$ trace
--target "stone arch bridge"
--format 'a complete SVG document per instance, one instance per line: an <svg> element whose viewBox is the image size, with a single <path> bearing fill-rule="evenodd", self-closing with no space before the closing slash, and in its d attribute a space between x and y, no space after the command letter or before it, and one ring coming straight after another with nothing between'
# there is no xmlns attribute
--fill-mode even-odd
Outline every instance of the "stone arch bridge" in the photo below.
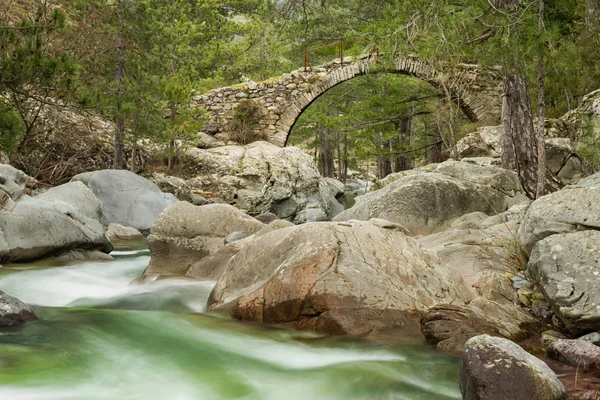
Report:
<svg viewBox="0 0 600 400"><path fill-rule="evenodd" d="M253 101L258 105L261 117L252 129L254 134L259 134L267 141L282 147L286 145L288 137L295 123L305 109L322 94L336 85L371 72L387 72L404 74L419 78L444 91L448 90L451 96L463 110L467 118L473 122L483 122L495 125L499 123L501 110L502 82L496 71L480 69L477 65L464 64L456 66L436 69L430 63L411 57L397 59L392 70L383 70L377 66L375 58L367 57L355 59L347 57L342 64L339 59L323 66L300 70L261 82L247 82L234 86L215 89L201 96L194 96L193 106L204 108L209 112L209 120L204 131L224 139L230 138L230 132L233 120L236 116L235 110L242 102Z"/></svg>

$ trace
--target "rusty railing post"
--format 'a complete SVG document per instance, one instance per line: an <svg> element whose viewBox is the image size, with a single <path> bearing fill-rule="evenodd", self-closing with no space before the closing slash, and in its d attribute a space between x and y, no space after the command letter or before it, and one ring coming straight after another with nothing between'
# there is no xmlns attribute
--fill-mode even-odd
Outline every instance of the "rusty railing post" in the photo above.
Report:
<svg viewBox="0 0 600 400"><path fill-rule="evenodd" d="M307 72L309 64L308 59L308 51L306 47L304 49L304 72Z"/></svg>

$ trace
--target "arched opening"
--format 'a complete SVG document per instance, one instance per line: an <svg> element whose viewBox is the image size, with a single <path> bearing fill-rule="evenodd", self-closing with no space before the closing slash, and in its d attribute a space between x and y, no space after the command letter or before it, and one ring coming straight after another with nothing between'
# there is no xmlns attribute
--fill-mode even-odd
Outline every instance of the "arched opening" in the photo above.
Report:
<svg viewBox="0 0 600 400"><path fill-rule="evenodd" d="M366 177L370 175L381 179L394 172L409 170L423 164L440 162L445 158L453 155L455 141L473 127L472 119L452 98L424 80L402 74L381 73L365 75L345 81L331 88L318 97L305 108L292 126L286 145L299 146L314 155L323 176L336 178L344 182L358 174Z"/></svg>

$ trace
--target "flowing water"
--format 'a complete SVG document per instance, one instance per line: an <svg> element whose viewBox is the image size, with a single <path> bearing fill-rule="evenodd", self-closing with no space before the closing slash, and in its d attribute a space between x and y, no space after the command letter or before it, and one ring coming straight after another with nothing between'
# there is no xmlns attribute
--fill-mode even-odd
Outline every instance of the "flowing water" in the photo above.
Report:
<svg viewBox="0 0 600 400"><path fill-rule="evenodd" d="M459 399L457 361L434 352L419 336L398 339L395 343L331 338L288 330L241 323L202 313L213 283L165 280L151 285L131 285L131 281L140 275L149 262L149 252L142 248L116 251L112 262L87 262L58 266L39 264L21 265L0 270L0 289L31 305L41 320L13 328L0 330L0 400L139 400L296 399Z"/></svg>

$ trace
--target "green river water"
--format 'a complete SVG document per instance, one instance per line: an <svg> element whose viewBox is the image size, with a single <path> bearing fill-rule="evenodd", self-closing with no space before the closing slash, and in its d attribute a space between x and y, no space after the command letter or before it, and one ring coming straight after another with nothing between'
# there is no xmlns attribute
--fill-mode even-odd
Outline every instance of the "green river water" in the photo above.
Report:
<svg viewBox="0 0 600 400"><path fill-rule="evenodd" d="M0 289L31 305L41 320L13 328L0 330L0 400L201 400L234 399L260 400L373 399L459 399L457 361L435 352L417 335L390 342L341 338L325 338L311 334L241 323L202 313L213 283L186 281L164 281L149 285L130 285L148 265L149 252L143 248L114 251L115 261L105 263L87 262L61 266L23 265L0 269Z"/></svg>

